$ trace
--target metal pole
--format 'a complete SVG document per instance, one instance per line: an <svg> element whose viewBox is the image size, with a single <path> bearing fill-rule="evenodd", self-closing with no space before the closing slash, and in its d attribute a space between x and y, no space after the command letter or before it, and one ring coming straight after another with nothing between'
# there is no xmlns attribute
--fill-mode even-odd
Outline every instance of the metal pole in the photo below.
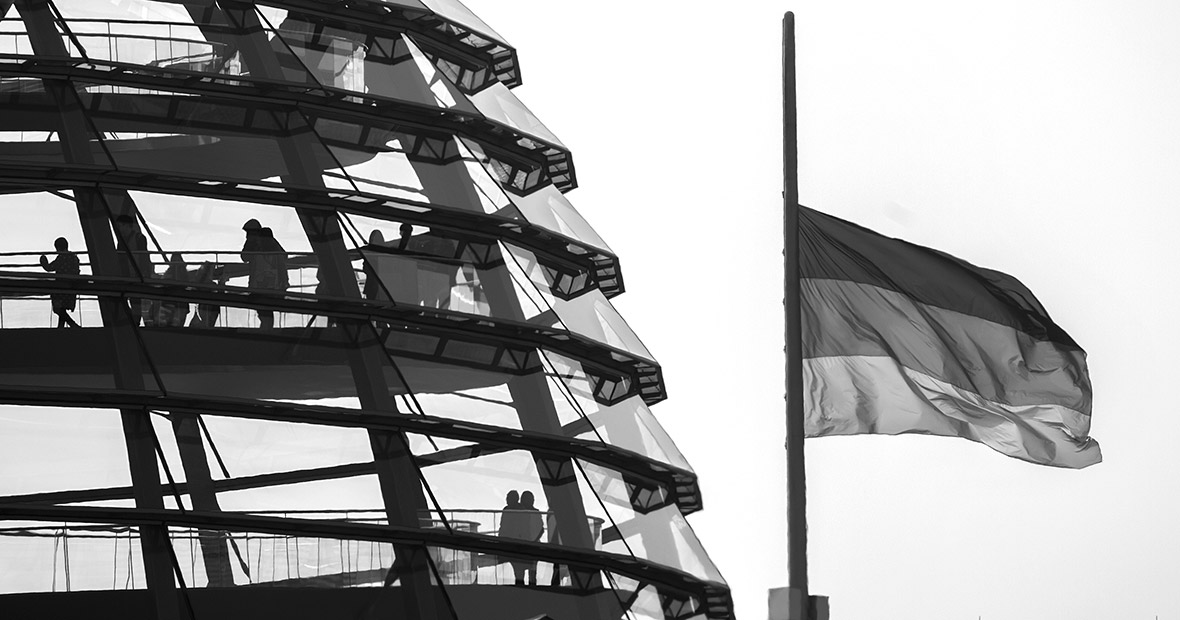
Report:
<svg viewBox="0 0 1180 620"><path fill-rule="evenodd" d="M805 606L808 599L805 462L804 455L804 424L798 238L798 187L794 15L788 11L783 18L783 180L784 264L784 305L785 309L787 505L789 588L800 590Z"/></svg>

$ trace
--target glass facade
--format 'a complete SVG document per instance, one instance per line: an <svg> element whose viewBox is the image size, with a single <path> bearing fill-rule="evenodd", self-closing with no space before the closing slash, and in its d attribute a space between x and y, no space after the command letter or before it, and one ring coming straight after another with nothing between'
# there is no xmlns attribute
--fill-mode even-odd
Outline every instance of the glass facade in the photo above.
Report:
<svg viewBox="0 0 1180 620"><path fill-rule="evenodd" d="M609 301L623 291L616 256L565 196L577 183L567 147L516 97L516 52L489 26L455 0L359 0L347 3L219 0L0 0L0 204L6 212L0 259L0 564L0 617L62 617L110 609L129 619L406 617L456 619L732 618L729 589L684 518L702 506L694 472L648 408L665 397L659 363Z"/></svg>

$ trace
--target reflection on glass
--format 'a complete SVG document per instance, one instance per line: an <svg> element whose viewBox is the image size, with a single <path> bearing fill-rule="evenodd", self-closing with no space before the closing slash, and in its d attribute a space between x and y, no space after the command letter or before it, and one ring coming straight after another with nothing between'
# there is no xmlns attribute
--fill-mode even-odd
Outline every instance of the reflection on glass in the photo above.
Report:
<svg viewBox="0 0 1180 620"><path fill-rule="evenodd" d="M84 523L59 523L9 520L0 522L0 593L62 592L96 590L130 590L147 588L138 528L130 526Z"/></svg>

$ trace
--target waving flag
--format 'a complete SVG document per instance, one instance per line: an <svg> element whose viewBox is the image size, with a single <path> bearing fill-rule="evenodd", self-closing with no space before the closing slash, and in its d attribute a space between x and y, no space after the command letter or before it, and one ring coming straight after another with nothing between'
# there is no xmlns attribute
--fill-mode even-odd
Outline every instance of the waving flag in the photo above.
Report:
<svg viewBox="0 0 1180 620"><path fill-rule="evenodd" d="M883 236L842 220L800 206L799 227L804 396L807 436L918 433L969 438L1007 455L1036 463L1078 469L1101 461L1100 447L1089 435L1092 395L1084 351L1050 317L1031 292L1012 276L978 267L938 251Z"/></svg>

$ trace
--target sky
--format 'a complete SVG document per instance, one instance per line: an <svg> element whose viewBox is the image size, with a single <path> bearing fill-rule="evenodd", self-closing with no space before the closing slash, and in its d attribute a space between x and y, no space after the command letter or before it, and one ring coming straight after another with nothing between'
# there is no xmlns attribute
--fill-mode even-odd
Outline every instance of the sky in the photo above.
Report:
<svg viewBox="0 0 1180 620"><path fill-rule="evenodd" d="M652 409L699 473L705 509L688 518L733 590L738 618L765 618L767 590L786 585L781 236L781 16L786 9L796 13L800 196L803 204L1018 277L1036 293L1055 320L1087 350L1094 393L1092 434L1102 445L1105 462L1078 472L1032 465L958 438L863 436L807 440L810 586L813 593L829 596L833 618L937 620L1180 619L1180 501L1180 454L1168 445L1175 410L1173 353L1180 345L1171 317L1180 300L1174 269L1180 262L1180 113L1180 4L1142 1L939 2L838 0L602 3L537 0L466 0L467 5L518 49L523 84L515 92L573 152L580 187L567 195L619 255L627 290L614 303L662 365L669 398Z"/></svg>

